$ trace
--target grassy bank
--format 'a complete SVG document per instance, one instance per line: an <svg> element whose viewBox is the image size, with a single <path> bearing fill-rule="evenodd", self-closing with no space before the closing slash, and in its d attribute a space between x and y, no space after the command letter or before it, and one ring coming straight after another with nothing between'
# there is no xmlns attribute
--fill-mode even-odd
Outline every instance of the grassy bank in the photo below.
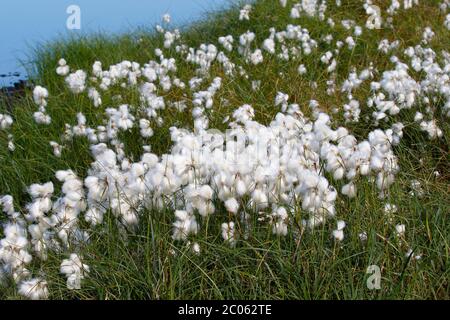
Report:
<svg viewBox="0 0 450 320"><path fill-rule="evenodd" d="M201 249L201 255L193 254L190 246L172 239L173 209L140 212L138 229L125 235L119 230L113 214L106 214L102 225L90 228L84 220L79 223L90 232L90 241L79 250L90 270L80 290L67 290L65 278L60 274L60 264L69 252L50 252L47 261L34 260L28 267L34 274L45 273L51 299L400 299L450 299L449 277L450 231L450 186L450 128L448 119L441 111L434 114L444 136L431 141L414 120L415 110L402 110L401 121L405 124L404 135L399 145L393 147L401 168L385 199L381 200L375 184L367 179L357 180L358 194L352 199L340 195L336 201L336 217L346 221L345 239L339 243L331 235L336 223L333 219L313 230L303 230L296 236L281 237L272 234L272 226L258 223L258 214L251 214L252 229L248 238L241 238L234 249L221 238L220 226L229 215L221 202L215 199L216 213L201 220L202 228L195 238ZM74 94L67 88L64 78L54 73L60 58L66 59L72 70L90 70L97 59L106 67L124 60L136 61L142 65L151 60L160 60L155 54L155 48L163 48L164 36L151 31L141 30L120 36L92 36L51 43L36 50L32 82L49 90L47 111L53 120L49 126L38 125L32 118L36 109L31 89L9 110L0 103L0 113L10 114L15 120L10 130L0 131L0 193L14 196L16 208L23 208L30 199L25 188L34 183L54 182L57 195L61 186L54 177L57 170L71 169L84 179L93 160L87 138L75 138L65 143L61 158L53 154L49 141L60 141L66 124L76 124L76 113L83 112L90 127L102 124L105 108L123 105L140 106L139 86L122 87L118 83L102 93L102 106L95 108L86 93ZM244 67L248 76L227 76L218 62L213 64L201 87L207 87L214 77L222 77L222 85L214 99L214 107L207 112L210 128L225 130L227 125L223 120L242 104L251 104L255 111L255 120L267 125L281 109L272 103L279 90L289 95L291 103L298 103L306 116L313 116L308 101L317 100L322 110L330 114L335 106L341 108L347 101L346 95L338 90L331 95L326 92L329 75L319 58L334 46L319 40L330 33L334 39L344 41L352 32L341 25L340 20L353 19L357 25L364 26L368 18L360 1L343 0L339 8L330 0L325 14L337 22L334 28L315 17L290 18L291 0L285 9L273 0L255 1L248 21L239 21L239 6L224 10L183 29L180 42L197 49L202 43L213 43L221 50L218 40L219 36L234 35L236 47L240 35L248 30L253 31L259 44L270 35L269 29L284 30L288 24L298 24L309 30L310 36L319 42L312 54L285 61L264 53L264 63L252 66L235 50L226 54L234 63ZM371 64L376 67L374 78L379 80L383 71L395 68L389 57L395 55L405 62L404 49L421 43L424 27L430 27L436 34L428 45L436 52L449 51L450 31L444 27L445 14L439 10L439 1L421 1L419 5L398 12L393 21L394 29L365 30L352 50L343 47L338 57L335 83L341 85L355 66L359 71ZM127 155L132 161L139 161L143 145L149 144L153 153L161 155L170 151L172 145L169 127L192 129L192 90L173 89L157 92L167 101L186 101L188 108L184 112L169 108L158 111L165 123L158 126L153 119L154 136L143 139L137 126L119 134ZM361 104L361 121L345 125L358 140L366 139L369 132L377 128L370 119L373 110L365 105L371 93L370 81L366 81L352 94ZM195 68L173 47L163 50L165 57L174 57L177 63L176 76L186 83L196 75ZM368 290L366 268L371 265L380 266L382 277L380 290ZM9 278L0 293L2 299L19 298L16 284ZM400 46L387 54L380 53L378 46L382 39L399 40ZM418 180L422 187L421 196L411 195L411 180ZM395 204L399 210L388 217L384 210L386 202ZM404 237L396 236L394 227L404 223L406 230ZM333 115L333 124L344 124L343 111ZM327 174L327 178L340 190L344 183ZM8 150L8 134L12 134L15 146L14 153ZM432 110L441 110L444 100L432 101ZM304 76L297 73L300 62L309 70ZM424 75L411 69L410 75L418 81ZM252 90L252 80L261 80L258 90ZM367 241L361 241L359 235L366 231ZM416 110L425 110L425 106L419 105ZM382 129L390 128L388 124L381 124Z"/></svg>

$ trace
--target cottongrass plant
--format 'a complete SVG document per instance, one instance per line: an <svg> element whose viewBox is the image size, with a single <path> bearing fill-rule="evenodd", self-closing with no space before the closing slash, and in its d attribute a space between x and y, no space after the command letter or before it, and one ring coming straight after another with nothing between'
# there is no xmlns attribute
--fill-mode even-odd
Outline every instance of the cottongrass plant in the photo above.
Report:
<svg viewBox="0 0 450 320"><path fill-rule="evenodd" d="M4 214L2 239L0 243L0 282L28 299L45 299L56 296L55 288L65 281L67 292L83 292L85 284L91 291L102 270L96 268L95 257L102 254L88 249L110 232L117 232L117 245L133 246L150 220L147 236L152 247L145 249L157 252L157 231L166 226L164 245L168 247L164 261L148 260L148 269L181 255L192 262L211 283L215 297L224 297L225 293L193 259L210 259L214 246L206 240L214 231L227 252L240 252L266 230L268 235L255 254L273 275L272 269L265 261L265 242L277 241L278 251L300 260L298 247L310 237L321 237L319 251L332 252L332 264L346 245L359 248L353 256L366 253L365 246L380 240L402 257L421 259L411 232L421 232L409 227L398 211L404 211L405 196L424 198L426 193L417 179L404 193L398 185L415 176L405 159L412 132L425 134L424 144L445 144L450 112L450 56L448 45L433 49L437 39L448 39L448 4L445 0L425 7L437 9L440 29L424 25L418 36L403 39L379 38L396 30L401 17L413 17L419 1L393 1L388 5L378 6L376 1L257 1L226 12L216 19L231 19L225 31L219 25L201 42L194 37L195 25L185 33L170 26L171 17L167 13L151 38L160 45L145 46L141 54L152 58L111 62L98 60L77 61L69 45L53 61L53 70L42 70L30 95L32 99L31 117L17 112L0 114L0 130L8 133L8 148L12 154L27 147L20 134L30 127L48 141L37 146L45 150L53 176L35 174L27 185L27 194L8 192L9 178L2 178L0 204ZM372 220L362 208L362 203L371 203L373 211L378 204L383 225L370 225ZM284 284L276 280L278 289L258 293L258 297L293 296L282 293ZM439 177L448 166L448 155L444 156L444 166L431 168ZM435 287L433 298L448 294L448 287ZM341 15L349 7L360 15L356 20ZM443 250L448 255L448 237L438 234ZM440 215L449 214L444 202L437 206ZM430 242L432 237L427 216L426 234ZM371 46L370 56L356 55ZM160 274L154 281L167 281L167 274ZM306 284L303 297L310 297L311 290ZM162 213L169 213L162 221L153 219ZM76 155L81 145L89 153ZM139 47L146 40L141 36L136 42ZM282 249L282 243L291 243L290 249ZM323 232L328 234L329 242L323 242ZM65 104L56 105L61 94ZM63 108L73 104L67 114ZM302 250L312 250L304 244Z"/></svg>

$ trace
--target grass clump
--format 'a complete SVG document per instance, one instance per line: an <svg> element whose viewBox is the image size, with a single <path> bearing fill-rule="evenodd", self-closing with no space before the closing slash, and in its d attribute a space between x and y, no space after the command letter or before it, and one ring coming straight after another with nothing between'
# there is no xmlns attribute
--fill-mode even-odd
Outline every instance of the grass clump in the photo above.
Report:
<svg viewBox="0 0 450 320"><path fill-rule="evenodd" d="M216 77L223 79L220 88L215 92L212 108L202 109L211 129L225 130L230 126L226 120L240 106L250 104L255 111L254 120L267 127L281 110L273 104L278 91L289 95L289 104L298 104L305 117L312 119L318 114L309 101L316 100L321 112L331 115L333 129L343 125L360 142L376 129L388 130L394 123L403 122L404 128L400 143L391 146L401 168L382 199L373 178L355 178L356 196L351 198L339 194L334 204L337 220L345 220L344 239L340 242L332 236L336 223L333 218L311 230L301 224L309 218L299 198L291 204L288 236L273 235L273 224L259 221L262 215L270 215L271 207L256 211L253 205L245 205L252 195L246 194L240 201L242 212L251 216L246 224L228 211L215 188L212 200L216 213L203 217L194 210L200 230L183 242L173 240L174 208L169 205L138 210L139 223L133 228L127 228L109 208L101 224L92 227L83 218L85 211L80 212L79 229L89 231L89 241L75 245L71 243L59 250L49 250L47 260L34 259L26 267L35 276L45 277L50 299L449 299L449 293L449 159L449 122L444 110L446 95L420 92L413 107L402 109L398 115L387 115L388 121L373 121L374 108L366 103L373 93L370 82L382 80L384 71L395 69L392 55L410 65L405 49L419 45L434 50L437 61L448 67L449 31L444 25L445 14L439 7L440 1L423 1L409 9L400 9L393 17L392 24L373 31L364 27L368 18L361 0L343 0L340 6L329 0L324 20L303 13L299 19L290 17L295 1L287 1L286 8L271 0L261 0L253 2L249 20L239 20L240 4L211 15L204 20L184 28L173 46L164 49L165 34L142 29L119 36L95 35L53 42L36 50L31 81L46 88L49 93L46 111L53 121L47 126L36 123L32 115L37 109L31 89L9 109L0 102L0 114L10 114L14 120L13 126L0 132L0 193L13 195L16 211L25 216L30 198L26 191L31 184L52 181L55 186L53 201L61 191L61 184L55 177L56 171L71 169L82 180L91 174L89 170L94 159L90 148L93 144L85 136L62 140L68 124L75 126L77 114L82 113L87 118L86 127L106 125L105 109L127 104L137 121L131 129L119 133L117 139L124 144L124 152L131 163L140 161L144 145L150 146L151 152L159 156L170 153L174 145L170 128L175 127L192 131L195 124L192 112L195 107L194 94L207 89ZM68 88L65 78L54 73L59 60L64 57L72 71L85 70L90 74L95 61L101 61L104 69L125 60L139 63L141 68L150 61L159 61L158 47L166 58L175 58L177 71L169 74L173 83L176 77L186 84L186 88L161 89L161 79L155 82L157 95L167 103L150 122L155 135L145 139L140 133L138 119L147 117L140 88L145 79L135 84L123 78L101 92L102 105L95 108L86 90L77 95ZM290 51L295 45L289 39L277 44L275 55L263 51L264 62L254 65L237 50L240 35L252 30L256 39L251 45L252 52L261 46L273 27L278 32L287 29L288 25L300 25L317 43L309 56L303 53L297 56ZM197 66L186 60L190 48L198 49L203 44L213 44L222 52L218 37L233 35L233 50L225 55L236 65L233 75L228 75L220 63L213 61L206 73L199 73ZM354 70L359 72L371 65L373 76L350 93L360 104L360 120L347 122L343 106L349 102L349 95L340 88ZM61 262L76 251L90 268L79 290L69 290L60 269ZM418 111L433 119L442 132L441 137L432 140L414 118ZM5 268L4 289L0 291L0 299L19 298L20 285L8 276ZM372 265L379 266L382 276L380 290L368 290L366 269ZM239 238L235 246L223 240L221 223L235 221ZM344 45L334 56L337 61L336 71L328 72L320 56L336 49L337 40ZM321 160L318 170L339 192L346 183L325 170L326 162ZM400 42L386 54L378 50L382 39ZM424 70L416 71L410 66L408 73L419 84L427 74ZM61 157L53 155L50 140L64 145ZM427 26L436 34L427 42L423 43L423 32ZM199 88L189 88L189 82L195 77L204 79ZM181 112L169 104L181 101L187 105ZM386 17L388 7L381 1L374 1ZM352 35L356 43L350 50L344 41ZM89 87L98 87L101 79L88 79ZM363 27L362 35L354 36L354 25ZM395 228L400 225L405 225L405 234L398 235ZM287 60L279 57L286 46L290 56ZM352 19L352 27L348 30L340 22ZM13 152L6 148L12 136L15 147ZM330 79L334 81L337 90L328 92ZM386 212L386 204L395 204L397 210ZM302 75L297 71L301 63L308 71ZM200 254L193 253L194 242L200 247ZM430 97L427 105L420 95ZM327 22L328 17L335 22L335 27ZM11 219L4 214L5 225Z"/></svg>

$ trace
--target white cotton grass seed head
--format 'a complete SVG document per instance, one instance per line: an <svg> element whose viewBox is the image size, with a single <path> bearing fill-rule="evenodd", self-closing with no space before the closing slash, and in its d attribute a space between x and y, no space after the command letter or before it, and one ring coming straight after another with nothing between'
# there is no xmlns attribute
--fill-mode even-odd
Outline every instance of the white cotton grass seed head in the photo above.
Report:
<svg viewBox="0 0 450 320"><path fill-rule="evenodd" d="M201 251L201 249L199 243L195 242L194 244L193 242L191 249L192 247L192 252L197 255L200 255Z"/></svg>
<svg viewBox="0 0 450 320"><path fill-rule="evenodd" d="M250 56L250 60L253 65L257 65L263 62L263 58L262 51L260 49L256 49Z"/></svg>
<svg viewBox="0 0 450 320"><path fill-rule="evenodd" d="M46 88L40 86L36 86L33 91L33 98L35 103L39 106L45 107L47 106L47 102L46 100L48 97L49 96L48 91Z"/></svg>
<svg viewBox="0 0 450 320"><path fill-rule="evenodd" d="M234 198L231 198L225 201L225 206L228 212L235 214L237 214L237 213L239 209L239 205L238 201Z"/></svg>
<svg viewBox="0 0 450 320"><path fill-rule="evenodd" d="M0 130L5 130L9 129L12 125L13 124L13 120L11 116L6 114L0 114Z"/></svg>
<svg viewBox="0 0 450 320"><path fill-rule="evenodd" d="M37 124L48 125L51 123L51 117L47 114L44 112L39 111L34 113L33 114L33 118L34 120Z"/></svg>
<svg viewBox="0 0 450 320"><path fill-rule="evenodd" d="M62 58L58 62L58 66L56 70L56 73L61 76L66 76L68 75L70 71L70 67L67 64L66 60Z"/></svg>
<svg viewBox="0 0 450 320"><path fill-rule="evenodd" d="M272 54L275 54L275 43L274 39L270 38L266 39L265 39L263 43L263 49L268 52Z"/></svg>
<svg viewBox="0 0 450 320"><path fill-rule="evenodd" d="M406 228L404 224L399 224L395 226L396 233L398 237L403 237L405 233Z"/></svg>
<svg viewBox="0 0 450 320"><path fill-rule="evenodd" d="M193 235L197 234L198 230L198 225L195 216L191 214L184 210L176 210L175 215L177 220L173 224L173 231L172 238L175 240L186 240L189 235L193 234Z"/></svg>
<svg viewBox="0 0 450 320"><path fill-rule="evenodd" d="M7 139L8 137L8 149L10 152L14 152L16 148L13 140L13 136L12 134L8 134Z"/></svg>
<svg viewBox="0 0 450 320"><path fill-rule="evenodd" d="M345 184L342 188L341 193L344 195L348 196L350 198L354 198L356 195L356 187L354 183L353 182L349 182L351 183Z"/></svg>
<svg viewBox="0 0 450 320"><path fill-rule="evenodd" d="M79 254L71 254L69 258L62 261L60 268L60 272L67 277L67 288L70 290L77 290L81 289L81 282L85 277L89 273L90 269L88 265L82 263L82 261L78 255Z"/></svg>
<svg viewBox="0 0 450 320"><path fill-rule="evenodd" d="M88 96L91 100L94 106L94 107L98 107L102 104L102 100L100 94L97 90L97 89L91 87L88 91Z"/></svg>
<svg viewBox="0 0 450 320"><path fill-rule="evenodd" d="M339 220L338 222L337 220L337 229L333 230L332 234L336 241L342 241L344 238L344 231L343 231L346 226L346 224L343 220Z"/></svg>
<svg viewBox="0 0 450 320"><path fill-rule="evenodd" d="M344 234L343 230L333 230L332 234L335 240L340 241L342 241L344 238Z"/></svg>
<svg viewBox="0 0 450 320"><path fill-rule="evenodd" d="M23 296L29 299L34 300L43 300L48 299L49 294L48 289L47 282L44 280L40 278L34 278L34 279L22 281L19 285L18 292Z"/></svg>
<svg viewBox="0 0 450 320"><path fill-rule="evenodd" d="M346 226L346 225L345 221L341 220L340 219L337 223L337 230L343 230Z"/></svg>
<svg viewBox="0 0 450 320"><path fill-rule="evenodd" d="M286 236L288 233L288 228L289 216L287 211L286 208L282 207L278 207L274 205L272 213L270 217L271 222L272 226L272 233L279 236Z"/></svg>
<svg viewBox="0 0 450 320"><path fill-rule="evenodd" d="M229 244L232 248L233 247L236 245L235 223L234 222L231 222L227 223L222 223L221 227L222 231L222 236L225 242Z"/></svg>
<svg viewBox="0 0 450 320"><path fill-rule="evenodd" d="M364 242L367 241L368 237L367 232L364 231L364 232L359 233L358 238L359 236L360 241Z"/></svg>
<svg viewBox="0 0 450 320"><path fill-rule="evenodd" d="M299 65L298 70L298 72L301 76L302 75L306 74L307 70L304 64L300 64L302 65Z"/></svg>
<svg viewBox="0 0 450 320"><path fill-rule="evenodd" d="M419 261L422 257L422 255L420 254L414 254L413 250L410 247L405 254L405 257L410 259L412 258L417 261L418 259Z"/></svg>
<svg viewBox="0 0 450 320"><path fill-rule="evenodd" d="M250 20L250 13L252 9L252 6L250 4L246 4L240 11L239 16L239 20Z"/></svg>
<svg viewBox="0 0 450 320"><path fill-rule="evenodd" d="M59 158L61 157L62 147L61 145L54 141L50 141L49 143L53 150L53 154L57 157Z"/></svg>
<svg viewBox="0 0 450 320"><path fill-rule="evenodd" d="M398 210L397 206L393 204L387 203L386 203L384 208L384 212L387 214L393 214L397 212Z"/></svg>
<svg viewBox="0 0 450 320"><path fill-rule="evenodd" d="M65 80L66 83L70 91L71 91L75 94L78 94L84 91L86 87L86 83L87 75L85 71L81 70L77 70L77 71L73 73L68 75Z"/></svg>

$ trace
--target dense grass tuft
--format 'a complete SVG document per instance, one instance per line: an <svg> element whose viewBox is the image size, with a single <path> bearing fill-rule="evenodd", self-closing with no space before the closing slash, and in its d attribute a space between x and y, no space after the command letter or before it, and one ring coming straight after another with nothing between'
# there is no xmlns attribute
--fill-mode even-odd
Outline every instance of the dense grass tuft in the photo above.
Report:
<svg viewBox="0 0 450 320"><path fill-rule="evenodd" d="M448 118L439 114L437 120L444 133L442 139L431 141L413 120L414 113L407 110L401 115L407 125L403 141L394 149L402 167L385 201L380 200L375 185L365 180L358 181L358 193L355 199L339 197L336 203L337 217L347 222L346 237L342 243L336 243L330 236L336 222L332 221L311 232L302 232L296 237L277 237L272 235L270 226L257 225L255 215L251 237L240 240L236 248L229 248L220 235L220 226L227 214L225 210L201 221L201 230L195 240L201 245L201 255L194 255L185 244L174 242L171 237L173 214L170 210L148 212L141 216L138 231L125 235L119 232L113 216L108 214L103 225L92 232L90 242L83 247L83 256L91 271L81 290L69 291L59 269L60 262L67 256L53 253L46 262L30 266L34 273L45 270L51 299L365 299L449 299L450 211L450 128ZM74 139L64 150L60 159L53 155L48 141L59 141L66 123L75 124L77 112L83 112L91 124L98 124L106 107L116 107L123 101L131 105L139 105L138 88L126 91L117 86L102 94L103 104L99 109L93 107L86 94L74 95L67 89L63 78L56 75L55 70L59 58L64 57L73 69L89 70L97 59L106 67L126 59L143 64L155 58L154 48L162 47L162 36L144 28L119 36L94 35L53 42L37 48L33 57L32 82L47 87L50 93L48 111L52 118L51 126L36 125L32 117L37 108L29 91L8 110L0 100L0 113L10 113L16 121L9 132L0 131L0 194L14 195L17 208L22 207L29 201L25 188L33 183L55 181L55 171L71 168L81 177L85 176L92 159L86 139ZM256 120L268 124L279 110L273 106L273 100L278 90L290 94L292 103L299 103L305 113L309 114L308 101L315 98L326 112L347 102L339 92L332 96L326 94L327 69L320 64L319 55L329 49L322 42L317 52L301 59L309 71L303 78L297 73L298 61L285 62L266 56L263 64L247 69L250 79L263 80L260 89L253 92L250 81L240 77L223 77L223 85L217 94L213 111L209 115L211 128L225 129L224 117L229 116L236 107L249 103L256 109ZM450 32L442 25L446 15L439 11L438 2L429 0L394 17L394 29L364 31L353 50L343 50L339 57L337 84L346 79L352 67L363 68L373 63L381 72L393 66L389 59L391 55L400 55L407 46L420 44L424 27L430 26L436 34L430 45L437 52L449 50ZM231 34L236 38L250 29L260 42L269 35L269 28L284 29L288 23L298 24L308 29L315 40L330 33L343 40L350 33L339 24L333 29L313 18L291 19L288 14L293 1L284 9L274 0L255 1L250 21L238 21L238 5L208 16L205 20L183 28L182 41L194 48L205 42L217 44L218 37ZM167 108L160 113L165 122L147 142L140 137L137 129L121 137L132 160L138 160L143 142L151 144L152 152L160 155L168 151L172 145L168 129L172 126L192 128L191 111L177 112ZM366 17L361 1L343 0L340 8L331 0L326 14L337 22L343 19L353 19L361 26L365 25ZM363 117L372 111L363 109L371 88L368 81L354 95L362 104L363 113L361 122L347 126L357 138L365 138L375 127ZM187 82L195 75L193 68L173 49L165 50L165 56L177 58L178 77ZM371 265L378 265L382 271L381 290L368 290L366 268ZM388 56L377 51L379 41L386 38L391 41L399 38L402 45ZM181 91L172 90L163 96L167 101L190 100ZM16 287L12 283L0 293L2 299L19 298ZM412 179L420 181L424 190L423 197L410 196ZM399 210L388 219L383 211L385 202L395 203ZM406 224L405 238L395 237L395 224ZM16 150L10 153L7 148L7 133L13 133ZM407 247L423 257L418 261L404 255ZM243 64L243 59L234 51L229 57ZM367 233L368 240L362 243L357 235L363 231ZM213 66L211 75L223 76L222 70ZM310 88L311 81L317 81L317 89ZM338 189L343 182L333 182ZM434 171L440 171L440 176L435 178ZM411 73L417 80L420 74ZM298 209L298 221L302 218Z"/></svg>

